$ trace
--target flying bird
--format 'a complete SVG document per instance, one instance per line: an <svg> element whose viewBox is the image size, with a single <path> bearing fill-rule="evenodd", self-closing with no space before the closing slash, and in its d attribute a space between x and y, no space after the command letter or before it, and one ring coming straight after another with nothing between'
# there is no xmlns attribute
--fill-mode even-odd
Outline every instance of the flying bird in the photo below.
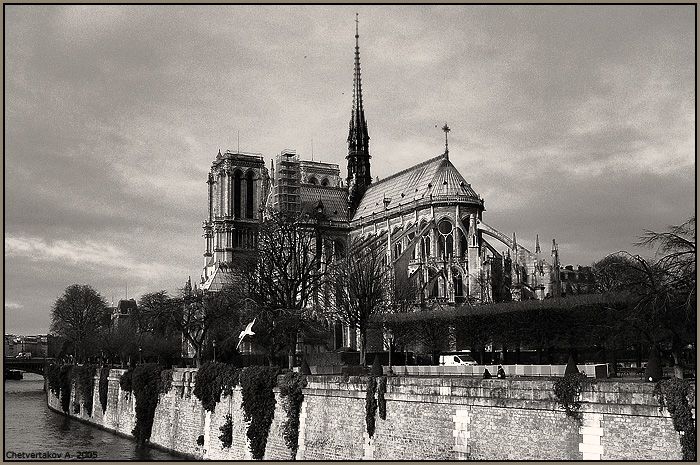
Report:
<svg viewBox="0 0 700 465"><path fill-rule="evenodd" d="M248 324L244 330L240 333L239 337L239 341L236 348L237 350L240 345L240 344L246 335L250 335L251 336L255 335L255 334L252 330L256 318L254 318L254 320Z"/></svg>

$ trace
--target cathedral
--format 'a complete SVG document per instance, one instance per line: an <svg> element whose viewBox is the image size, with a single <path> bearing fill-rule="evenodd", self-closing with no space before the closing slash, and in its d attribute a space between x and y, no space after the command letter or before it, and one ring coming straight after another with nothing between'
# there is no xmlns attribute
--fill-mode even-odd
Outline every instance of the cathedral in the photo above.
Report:
<svg viewBox="0 0 700 465"><path fill-rule="evenodd" d="M208 215L203 224L205 242L204 267L201 278L201 289L217 291L227 282L231 264L239 254L254 247L256 228L267 209L307 215L322 233L322 254L340 256L354 238L381 237L397 284L415 290L415 302L424 304L434 302L455 305L557 297L562 294L558 248L553 239L550 254L542 253L538 236L534 252L518 244L515 233L507 236L484 222L485 201L452 164L448 143L449 126L444 125L445 143L443 152L381 180L373 180L371 173L370 136L363 105L360 60L359 33L356 25L354 61L353 96L347 140L347 173L343 179L339 165L301 159L294 150L284 150L272 160L268 170L262 154L227 151L217 154L208 176Z"/></svg>

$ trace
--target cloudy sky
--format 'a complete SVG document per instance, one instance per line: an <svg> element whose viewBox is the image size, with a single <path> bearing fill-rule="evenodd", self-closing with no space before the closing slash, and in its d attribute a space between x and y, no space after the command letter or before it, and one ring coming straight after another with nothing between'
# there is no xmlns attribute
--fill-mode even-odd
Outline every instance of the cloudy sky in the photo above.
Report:
<svg viewBox="0 0 700 465"><path fill-rule="evenodd" d="M219 148L239 149L263 153L267 160L286 147L309 157L313 140L315 159L344 165L351 100L355 11L359 11L364 103L370 131L373 174L382 178L443 151L442 123L450 124L450 158L485 201L484 221L509 235L515 230L524 245L533 246L536 232L547 248L555 236L563 263L588 264L611 252L629 248L643 230L681 223L695 211L694 7L690 6L267 6L6 6L5 171L5 320L7 332L36 333L48 331L51 304L71 283L89 283L110 300L157 290L172 290L199 276L203 250L201 223L206 213L206 174Z"/></svg>

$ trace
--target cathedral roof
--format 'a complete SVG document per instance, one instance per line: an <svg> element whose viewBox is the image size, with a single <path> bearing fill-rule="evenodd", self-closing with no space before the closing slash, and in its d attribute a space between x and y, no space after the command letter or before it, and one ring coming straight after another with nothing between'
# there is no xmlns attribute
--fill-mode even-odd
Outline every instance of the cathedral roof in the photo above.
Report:
<svg viewBox="0 0 700 465"><path fill-rule="evenodd" d="M309 185L305 184L300 186L301 208L301 212L313 216L316 207L320 198L323 205L325 215L329 220L338 221L347 221L348 198L347 189L340 187L333 187L317 185Z"/></svg>
<svg viewBox="0 0 700 465"><path fill-rule="evenodd" d="M383 211L385 198L390 200L387 207L389 209L402 205L410 204L416 200L429 199L432 193L433 199L440 200L451 198L476 202L481 202L480 198L450 161L446 154L443 154L427 160L370 185L362 199L354 215L353 220L364 218Z"/></svg>

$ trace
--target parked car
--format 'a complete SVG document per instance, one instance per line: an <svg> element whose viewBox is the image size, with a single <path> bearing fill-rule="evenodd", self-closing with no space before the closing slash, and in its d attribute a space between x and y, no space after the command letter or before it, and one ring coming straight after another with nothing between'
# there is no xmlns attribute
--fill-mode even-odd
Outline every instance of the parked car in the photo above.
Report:
<svg viewBox="0 0 700 465"><path fill-rule="evenodd" d="M468 354L452 354L448 355L440 355L439 364L442 366L455 366L478 365L477 361Z"/></svg>

